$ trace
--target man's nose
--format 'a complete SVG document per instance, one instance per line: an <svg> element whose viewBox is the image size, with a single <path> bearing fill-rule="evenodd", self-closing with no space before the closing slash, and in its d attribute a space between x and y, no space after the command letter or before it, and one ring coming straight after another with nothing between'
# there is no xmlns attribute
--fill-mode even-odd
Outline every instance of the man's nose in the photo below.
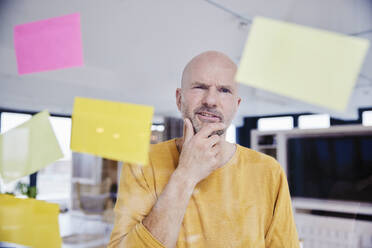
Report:
<svg viewBox="0 0 372 248"><path fill-rule="evenodd" d="M215 89L211 88L212 89L208 89L205 94L203 100L203 104L210 107L215 107L217 106L218 98L218 93Z"/></svg>

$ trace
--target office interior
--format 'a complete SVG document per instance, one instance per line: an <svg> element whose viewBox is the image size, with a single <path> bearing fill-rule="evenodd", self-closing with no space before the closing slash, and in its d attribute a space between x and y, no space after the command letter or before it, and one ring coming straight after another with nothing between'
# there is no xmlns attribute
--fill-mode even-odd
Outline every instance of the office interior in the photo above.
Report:
<svg viewBox="0 0 372 248"><path fill-rule="evenodd" d="M262 16L372 41L372 0L309 1L303 0L252 1L234 0L149 1L119 0L106 1L90 0L68 1L16 0L0 0L0 130L3 134L24 122L40 111L47 110L51 113L50 120L63 153L63 158L34 173L8 183L0 179L0 192L13 194L21 198L32 198L58 204L59 208L59 229L63 248L105 247L109 241L115 216L113 212L121 169L126 163L84 153L73 152L70 148L72 113L75 96L154 106L151 130L151 144L182 136L183 121L176 105L175 90L179 87L183 68L192 57L204 51L215 50L225 53L238 65L255 16ZM372 50L370 47L356 80L344 111L338 111L239 83L239 94L242 100L236 116L227 132L227 140L267 154L278 160L285 170L289 184L297 230L303 248L337 247L362 248L372 247ZM19 75L14 48L13 29L16 25L63 15L80 12L84 62L84 66ZM31 188L36 189L34 193L29 193Z"/></svg>

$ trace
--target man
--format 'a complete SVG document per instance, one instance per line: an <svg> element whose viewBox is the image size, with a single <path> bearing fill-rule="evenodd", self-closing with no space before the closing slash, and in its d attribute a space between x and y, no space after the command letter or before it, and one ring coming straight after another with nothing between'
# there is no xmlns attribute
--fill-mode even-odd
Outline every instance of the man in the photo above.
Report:
<svg viewBox="0 0 372 248"><path fill-rule="evenodd" d="M192 59L184 69L181 88L176 91L177 106L184 118L184 134L182 138L171 140L152 146L150 153L150 166L124 165L121 177L118 198L115 208L116 220L109 247L136 247L199 248L203 247L218 248L236 247L240 248L281 247L290 248L299 247L298 238L293 217L289 192L285 175L280 165L271 157L225 141L225 132L233 118L241 101L237 93L237 85L234 79L237 67L226 55L213 51L209 51L201 54Z"/></svg>

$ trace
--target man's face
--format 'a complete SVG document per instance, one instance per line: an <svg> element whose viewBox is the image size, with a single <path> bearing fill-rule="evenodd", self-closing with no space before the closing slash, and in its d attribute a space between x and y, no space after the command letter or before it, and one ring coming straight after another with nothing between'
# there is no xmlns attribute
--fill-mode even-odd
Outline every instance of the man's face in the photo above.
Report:
<svg viewBox="0 0 372 248"><path fill-rule="evenodd" d="M189 118L193 125L195 132L199 132L206 123L210 123L221 122L225 124L226 128L230 125L233 118L240 103L240 99L237 95L237 86L234 80L236 70L236 66L228 66L225 64L218 61L210 62L202 61L190 68L184 78L183 84L181 89L177 89L177 105L183 116L183 118ZM226 130L222 130L216 134L222 135Z"/></svg>

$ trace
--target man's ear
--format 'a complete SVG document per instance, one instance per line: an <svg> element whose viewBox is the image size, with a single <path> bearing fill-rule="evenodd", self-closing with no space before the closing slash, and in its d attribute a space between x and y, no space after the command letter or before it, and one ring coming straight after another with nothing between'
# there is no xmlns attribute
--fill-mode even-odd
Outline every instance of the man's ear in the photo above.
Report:
<svg viewBox="0 0 372 248"><path fill-rule="evenodd" d="M241 98L239 96L238 99L237 107L239 107L241 102Z"/></svg>
<svg viewBox="0 0 372 248"><path fill-rule="evenodd" d="M176 103L179 111L181 111L181 96L182 98L181 93L181 88L177 88L176 91Z"/></svg>

